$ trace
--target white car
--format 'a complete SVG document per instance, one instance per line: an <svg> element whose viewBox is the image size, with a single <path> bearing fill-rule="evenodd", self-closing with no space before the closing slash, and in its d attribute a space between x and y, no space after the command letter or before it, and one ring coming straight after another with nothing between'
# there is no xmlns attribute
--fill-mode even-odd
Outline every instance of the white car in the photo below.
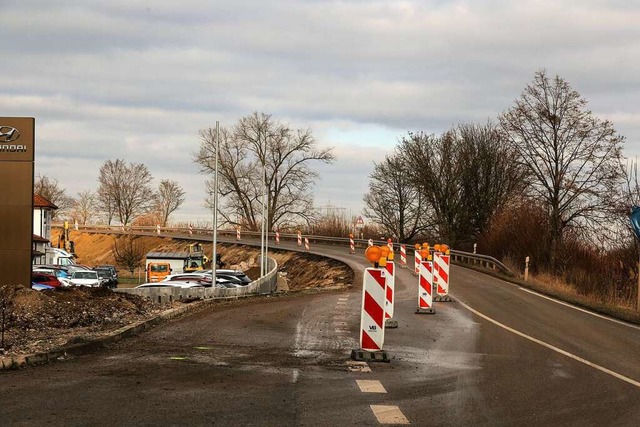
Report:
<svg viewBox="0 0 640 427"><path fill-rule="evenodd" d="M175 281L162 281L160 282L155 282L145 283L135 287L136 289L155 288L180 288L184 289L193 288L204 288L204 286L197 282Z"/></svg>
<svg viewBox="0 0 640 427"><path fill-rule="evenodd" d="M83 270L79 270L74 272L69 280L70 285L81 286L96 287L100 287L102 282L98 275L97 271Z"/></svg>

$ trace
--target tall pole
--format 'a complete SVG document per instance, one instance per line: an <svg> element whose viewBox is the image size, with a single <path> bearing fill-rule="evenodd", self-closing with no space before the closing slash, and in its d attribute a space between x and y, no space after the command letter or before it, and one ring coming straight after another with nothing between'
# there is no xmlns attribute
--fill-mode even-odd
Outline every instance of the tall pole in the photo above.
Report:
<svg viewBox="0 0 640 427"><path fill-rule="evenodd" d="M266 228L265 219L265 206L266 208L265 199L265 194L266 190L265 188L264 173L266 158L266 150L263 150L262 144L261 142L260 149L262 158L263 172L263 191L261 200L262 206L262 210L261 221L262 225L261 230L261 246L260 265L261 277L265 276L265 267L264 263L265 257L265 226Z"/></svg>
<svg viewBox="0 0 640 427"><path fill-rule="evenodd" d="M220 134L219 121L216 121L216 133L215 156L214 178L213 211L213 229L212 268L212 286L214 286L215 288L217 275L216 273L217 267L217 232L218 194L218 171L220 139Z"/></svg>
<svg viewBox="0 0 640 427"><path fill-rule="evenodd" d="M267 180L266 167L266 160L267 142L265 138L265 148L264 153L265 159L263 169L264 190L265 200L264 214L265 230L265 242L264 275L266 275L268 271L268 250L269 242L268 244L269 222L269 214L268 209L269 205L270 191Z"/></svg>

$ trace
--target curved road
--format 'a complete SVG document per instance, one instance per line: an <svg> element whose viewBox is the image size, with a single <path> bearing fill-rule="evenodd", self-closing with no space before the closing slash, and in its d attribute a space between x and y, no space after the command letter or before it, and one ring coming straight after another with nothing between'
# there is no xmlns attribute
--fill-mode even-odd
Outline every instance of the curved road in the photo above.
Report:
<svg viewBox="0 0 640 427"><path fill-rule="evenodd" d="M349 364L350 351L358 347L362 271L367 265L361 252L352 256L342 247L315 246L316 250L347 262L357 271L354 289L210 304L193 313L98 352L51 365L0 373L0 426L29 425L378 425L384 423L409 423L417 425L597 425L640 426L640 328L583 311L530 292L512 284L464 268L451 266L451 292L455 302L436 304L436 315L416 315L417 280L408 269L397 269L395 317L400 327L386 330L385 345L392 362L353 366ZM295 245L285 241L280 247L295 249Z"/></svg>

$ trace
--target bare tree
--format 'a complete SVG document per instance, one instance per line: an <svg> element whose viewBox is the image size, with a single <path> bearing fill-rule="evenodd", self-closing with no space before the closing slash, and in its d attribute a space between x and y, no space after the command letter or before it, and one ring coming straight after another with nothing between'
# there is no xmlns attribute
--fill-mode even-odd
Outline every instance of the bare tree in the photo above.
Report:
<svg viewBox="0 0 640 427"><path fill-rule="evenodd" d="M38 173L35 179L34 186L34 193L39 194L57 206L59 210L52 210L52 218L60 217L67 213L73 204L73 199L65 194L65 189L61 187L57 179L49 177L45 175L41 175Z"/></svg>
<svg viewBox="0 0 640 427"><path fill-rule="evenodd" d="M558 76L550 80L543 69L535 74L533 82L528 85L513 107L500 117L500 123L507 142L518 152L520 162L527 168L530 179L530 194L546 208L550 227L549 244L549 263L553 269L558 266L558 256L563 244L563 235L568 226L575 233L587 234L608 222L618 202L624 169L621 160L621 146L624 138L616 133L611 122L598 119L586 107L587 101L564 80Z"/></svg>
<svg viewBox="0 0 640 427"><path fill-rule="evenodd" d="M169 216L183 204L185 200L185 193L181 186L177 182L169 180L162 180L159 185L156 197L154 209L160 219L162 227L165 227L168 222Z"/></svg>
<svg viewBox="0 0 640 427"><path fill-rule="evenodd" d="M310 130L293 129L263 113L254 113L240 119L233 128L221 128L219 171L221 204L220 213L226 222L232 224L241 224L253 230L259 230L261 223L261 201L265 181L268 191L268 229L271 230L275 224L283 228L300 218L308 220L313 210L313 200L311 189L318 174L309 167L312 160L330 164L334 158L330 148L318 149ZM193 161L199 164L202 173L213 173L215 162L216 130L211 128L200 130L201 146ZM208 183L209 193L213 192L211 179Z"/></svg>
<svg viewBox="0 0 640 427"><path fill-rule="evenodd" d="M143 266L146 253L146 249L139 239L133 236L123 236L118 238L114 241L113 248L114 257L117 264L123 267L133 274L136 268Z"/></svg>
<svg viewBox="0 0 640 427"><path fill-rule="evenodd" d="M96 205L96 196L91 190L85 190L78 192L77 197L75 198L72 210L72 218L78 221L79 224L85 225L95 217L98 209Z"/></svg>
<svg viewBox="0 0 640 427"><path fill-rule="evenodd" d="M97 192L100 204L104 208L109 209L108 216L113 212L122 225L126 225L137 216L143 214L149 210L153 202L154 194L149 184L152 180L152 176L144 164L131 163L127 164L124 160L119 159L114 161L108 160L101 166L98 179L99 185Z"/></svg>
<svg viewBox="0 0 640 427"><path fill-rule="evenodd" d="M412 173L401 156L395 154L387 157L383 162L375 164L373 172L370 174L369 191L364 197L365 208L363 213L372 220L384 227L384 232L397 237L402 242L409 241L425 231L427 227L426 214L426 206L422 195L410 180Z"/></svg>
<svg viewBox="0 0 640 427"><path fill-rule="evenodd" d="M473 242L488 226L491 216L512 196L523 187L523 170L514 160L514 152L500 137L494 126L489 123L485 125L461 125L439 136L416 133L410 133L401 140L400 147L404 162L411 172L408 176L410 184L417 188L425 201L422 215L436 226L438 237L452 245Z"/></svg>

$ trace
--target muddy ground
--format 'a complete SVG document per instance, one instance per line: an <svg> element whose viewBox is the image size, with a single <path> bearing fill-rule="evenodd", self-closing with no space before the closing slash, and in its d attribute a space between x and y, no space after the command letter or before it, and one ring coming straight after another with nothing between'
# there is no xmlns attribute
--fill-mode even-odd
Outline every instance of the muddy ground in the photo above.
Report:
<svg viewBox="0 0 640 427"><path fill-rule="evenodd" d="M162 311L183 304L178 302L162 305L158 305L138 296L100 289L78 288L69 288L46 291L36 291L22 287L0 286L0 332L2 332L2 308L4 303L4 344L0 341L0 355L13 355L32 354L52 349L68 343L76 343L106 334L128 324L153 317ZM269 255L276 260L291 292L351 286L354 272L344 264L334 260L311 254L271 250ZM70 236L75 243L78 264L92 265L116 263L112 253L116 236L74 232ZM219 244L218 249L227 268L236 268L245 271L254 280L259 273L259 268L256 262L259 256L259 250L249 247ZM137 237L136 239L145 251L185 251L188 242L161 237ZM136 273L131 274L119 268L119 275L136 277ZM211 243L205 245L205 252L211 253ZM55 231L51 239L53 244L58 243Z"/></svg>

